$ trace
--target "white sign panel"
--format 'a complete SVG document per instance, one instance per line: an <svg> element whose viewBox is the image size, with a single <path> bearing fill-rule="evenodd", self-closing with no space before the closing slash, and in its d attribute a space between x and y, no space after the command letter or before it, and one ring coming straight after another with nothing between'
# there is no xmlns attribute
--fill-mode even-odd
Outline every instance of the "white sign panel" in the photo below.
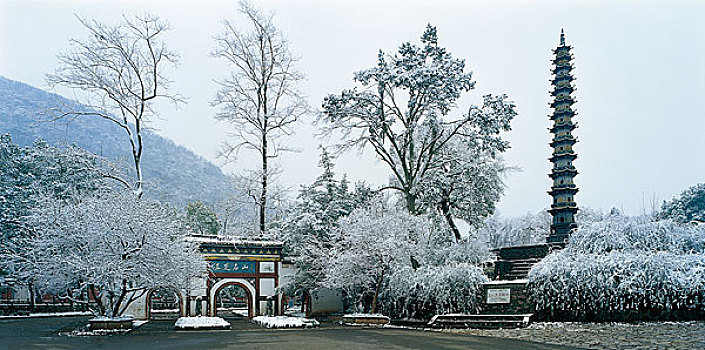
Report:
<svg viewBox="0 0 705 350"><path fill-rule="evenodd" d="M487 289L487 304L495 304L510 303L510 289Z"/></svg>
<svg viewBox="0 0 705 350"><path fill-rule="evenodd" d="M275 271L275 262L260 262L260 273L274 273Z"/></svg>
<svg viewBox="0 0 705 350"><path fill-rule="evenodd" d="M275 280L271 278L262 278L259 280L260 284L260 288L259 292L261 296L274 296L275 294Z"/></svg>

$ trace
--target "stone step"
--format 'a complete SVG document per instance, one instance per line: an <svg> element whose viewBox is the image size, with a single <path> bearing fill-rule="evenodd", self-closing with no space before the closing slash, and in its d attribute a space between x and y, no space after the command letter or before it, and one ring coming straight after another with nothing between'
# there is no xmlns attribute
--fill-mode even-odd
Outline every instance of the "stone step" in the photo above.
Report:
<svg viewBox="0 0 705 350"><path fill-rule="evenodd" d="M511 328L521 328L530 325L530 319L533 314L476 314L472 315L464 314L448 314L446 315L437 315L432 318L428 325L434 328L469 328L488 329Z"/></svg>

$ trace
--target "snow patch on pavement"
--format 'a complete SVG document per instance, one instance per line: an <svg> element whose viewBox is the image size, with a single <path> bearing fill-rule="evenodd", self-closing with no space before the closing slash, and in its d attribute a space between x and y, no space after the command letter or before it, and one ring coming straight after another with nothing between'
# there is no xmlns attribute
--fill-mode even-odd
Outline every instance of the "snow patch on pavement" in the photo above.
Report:
<svg viewBox="0 0 705 350"><path fill-rule="evenodd" d="M257 316L252 319L252 322L259 324L267 328L310 328L315 327L319 325L318 321L314 319L309 319L301 317L279 316Z"/></svg>
<svg viewBox="0 0 705 350"><path fill-rule="evenodd" d="M219 317L210 317L198 316L196 317L182 317L177 320L174 327L177 329L230 329L230 323Z"/></svg>
<svg viewBox="0 0 705 350"><path fill-rule="evenodd" d="M0 319L25 318L30 318L37 317L35 318L44 317L60 317L83 316L89 316L94 315L88 311L80 311L78 312L68 312L46 313L31 313L28 315L20 315L0 316Z"/></svg>

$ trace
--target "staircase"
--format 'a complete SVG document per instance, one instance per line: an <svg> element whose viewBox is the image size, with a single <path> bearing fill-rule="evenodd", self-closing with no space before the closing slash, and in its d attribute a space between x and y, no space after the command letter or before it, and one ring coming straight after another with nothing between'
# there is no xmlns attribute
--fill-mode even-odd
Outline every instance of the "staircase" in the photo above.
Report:
<svg viewBox="0 0 705 350"><path fill-rule="evenodd" d="M527 278L528 274L532 267L540 261L540 258L528 258L524 259L502 260L496 262L496 266L497 276L499 280L515 280Z"/></svg>
<svg viewBox="0 0 705 350"><path fill-rule="evenodd" d="M494 251L497 255L498 259L495 263L494 275L490 277L494 280L515 280L526 279L531 268L545 257L554 247L548 244L538 244L540 245L509 247L501 248Z"/></svg>

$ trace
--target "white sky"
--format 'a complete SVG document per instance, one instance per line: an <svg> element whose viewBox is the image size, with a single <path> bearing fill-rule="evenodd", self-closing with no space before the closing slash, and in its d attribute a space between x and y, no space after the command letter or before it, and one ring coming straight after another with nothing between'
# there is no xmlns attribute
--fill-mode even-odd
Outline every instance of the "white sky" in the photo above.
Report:
<svg viewBox="0 0 705 350"><path fill-rule="evenodd" d="M417 41L428 22L438 27L439 42L457 57L465 58L477 82L477 89L460 103L460 113L472 102L479 103L483 93L506 93L516 102L519 114L506 137L513 146L505 155L506 162L523 170L507 178L508 190L498 206L504 215L519 215L549 206L549 161L549 88L551 50L557 45L560 28L565 28L568 43L574 46L578 129L577 162L578 205L608 209L614 206L635 215L650 207L652 199L667 200L688 186L705 180L705 4L692 1L351 1L313 1L255 1L256 6L275 13L275 22L288 36L292 49L301 59L299 67L308 77L301 87L313 107L319 107L324 96L352 86L352 72L374 65L379 48L392 53L403 41ZM54 70L57 54L68 47L68 39L87 35L73 14L109 22L119 21L120 16L149 11L167 19L173 27L167 42L181 54L181 66L173 72L174 90L189 97L189 104L176 111L166 104L161 110L163 119L156 123L159 133L219 164L224 162L215 157L220 144L225 140L228 126L213 120L215 110L208 105L217 87L213 82L227 71L224 63L208 57L222 18L236 18L236 1L0 1L0 75L45 89L44 75ZM292 140L303 152L284 156L282 182L293 188L312 182L317 175L318 143L307 119ZM382 184L389 177L386 169L369 154L349 154L338 160L338 174L347 173L350 179ZM229 171L248 167L248 157L226 167Z"/></svg>

